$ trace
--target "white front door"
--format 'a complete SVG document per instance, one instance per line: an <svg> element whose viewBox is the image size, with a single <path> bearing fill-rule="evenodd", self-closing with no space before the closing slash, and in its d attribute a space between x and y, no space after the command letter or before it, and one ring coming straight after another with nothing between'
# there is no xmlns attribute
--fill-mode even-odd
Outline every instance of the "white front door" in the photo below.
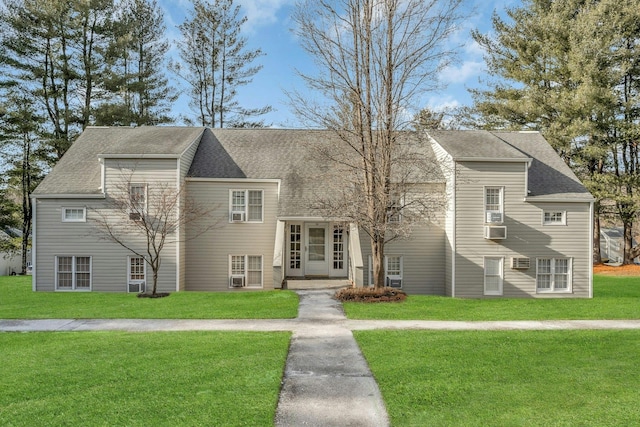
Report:
<svg viewBox="0 0 640 427"><path fill-rule="evenodd" d="M310 224L305 224L305 275L328 275L328 269L329 265L328 256L328 224L322 224L318 225Z"/></svg>

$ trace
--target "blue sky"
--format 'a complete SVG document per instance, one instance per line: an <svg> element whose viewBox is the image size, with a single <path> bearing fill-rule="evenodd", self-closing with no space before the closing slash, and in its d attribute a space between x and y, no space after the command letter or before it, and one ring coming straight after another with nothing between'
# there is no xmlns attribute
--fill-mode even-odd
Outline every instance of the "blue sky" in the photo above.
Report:
<svg viewBox="0 0 640 427"><path fill-rule="evenodd" d="M269 104L276 110L262 117L275 127L297 128L302 126L289 110L284 91L305 88L295 72L296 69L313 73L314 65L312 59L302 50L291 30L292 26L291 16L296 0L235 0L248 19L243 29L243 33L248 40L249 48L261 48L265 55L256 61L264 67L255 77L251 84L240 89L239 100L244 107L259 107ZM471 100L467 89L479 87L486 74L481 48L471 39L470 30L476 28L485 33L491 30L491 17L494 11L502 15L506 7L520 6L521 0L466 0L477 10L463 25L452 41L462 46L459 52L458 63L443 71L440 79L448 85L443 91L430 94L423 99L421 107L426 106L435 109L471 104ZM183 21L186 13L190 8L190 0L158 0L165 13L168 40L173 44L179 37L177 26ZM173 108L173 116L185 115L194 116L188 106L188 98L182 95ZM172 75L168 75L173 85L180 90L186 90L185 86ZM171 48L170 55L176 55L175 47Z"/></svg>

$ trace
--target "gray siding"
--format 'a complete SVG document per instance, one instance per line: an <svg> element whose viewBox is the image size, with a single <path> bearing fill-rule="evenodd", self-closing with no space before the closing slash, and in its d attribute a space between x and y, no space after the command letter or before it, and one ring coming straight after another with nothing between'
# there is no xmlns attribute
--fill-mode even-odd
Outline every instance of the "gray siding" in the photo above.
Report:
<svg viewBox="0 0 640 427"><path fill-rule="evenodd" d="M589 203L530 203L524 201L526 178L526 163L477 162L460 162L458 183L456 193L456 262L455 297L484 297L484 256L504 257L503 296L508 297L519 297L534 296L541 297L566 296L589 297L589 236L590 218ZM536 261L538 257L568 257L573 259L573 294L536 294ZM507 228L507 240L488 240L483 238L484 212L484 186L504 186L504 224ZM567 212L567 226L542 226L542 209L562 210ZM530 257L531 267L527 270L511 270L511 257Z"/></svg>
<svg viewBox="0 0 640 427"><path fill-rule="evenodd" d="M183 206L187 197L185 179L199 145L199 139L191 144L187 150L182 154L179 160L179 182L183 189L181 204ZM186 285L186 271L185 267L186 259L186 249L187 243L185 238L186 232L182 226L178 233L178 281L177 286L178 290L184 290Z"/></svg>
<svg viewBox="0 0 640 427"><path fill-rule="evenodd" d="M128 220L110 208L107 199L37 199L36 216L36 264L37 268L36 283L36 290L55 291L55 256L92 256L92 291L125 292L127 281L127 259L132 253L119 245L98 238L95 224L96 210L102 211L115 222ZM157 184L175 186L176 180L176 159L161 159L125 160L105 159L106 191L110 197L120 197L122 185L131 173L131 182L147 183L150 204ZM176 291L176 250L175 237L170 236L161 254L162 263L159 274L158 291ZM87 222L62 222L62 207L87 207ZM145 247L143 234L127 240L139 250L143 251ZM150 268L147 268L147 285L151 286L152 277ZM120 168L126 169L125 176Z"/></svg>
<svg viewBox="0 0 640 427"><path fill-rule="evenodd" d="M261 255L263 259L263 289L273 289L273 266L274 246L277 223L278 184L273 182L193 181L187 180L187 194L216 211L208 217L187 226L188 243L186 250L186 290L202 291L229 290L229 255ZM241 190L263 190L263 223L229 223L229 193L230 189ZM215 224L215 227L201 234L198 231Z"/></svg>
<svg viewBox="0 0 640 427"><path fill-rule="evenodd" d="M443 225L433 223L415 228L409 238L392 242L385 246L385 254L390 255L403 256L403 290L410 294L444 295L445 263L445 255L444 251L446 238ZM364 267L363 275L364 284L368 286L369 278L371 247L368 235L360 230L360 236Z"/></svg>
<svg viewBox="0 0 640 427"><path fill-rule="evenodd" d="M37 234L37 247L35 264L37 268L36 283L36 291L55 291L55 256L92 256L92 291L127 292L127 259L132 253L117 244L98 239L91 219L96 214L87 208L87 223L71 222L62 222L62 207L87 207L97 209L104 207L104 201L84 199L38 199L36 208ZM158 286L158 291L174 291L176 270L175 259L175 245L170 243L163 250ZM150 287L152 278L150 269L147 268L147 282Z"/></svg>

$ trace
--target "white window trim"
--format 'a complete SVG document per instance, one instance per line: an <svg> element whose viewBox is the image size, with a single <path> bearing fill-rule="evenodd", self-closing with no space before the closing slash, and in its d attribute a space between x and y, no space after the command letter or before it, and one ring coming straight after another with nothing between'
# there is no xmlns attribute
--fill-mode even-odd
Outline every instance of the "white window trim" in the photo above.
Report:
<svg viewBox="0 0 640 427"><path fill-rule="evenodd" d="M59 292L88 292L92 291L93 277L93 273L92 269L93 267L92 256L82 255L56 255L54 258L54 264L55 290ZM72 257L72 285L71 289L63 288L61 290L58 286L58 259L62 257ZM76 288L76 258L82 258L89 257L89 288L87 289L83 288L79 289Z"/></svg>
<svg viewBox="0 0 640 427"><path fill-rule="evenodd" d="M499 222L492 223L487 220L487 212L499 212L493 210L487 210L487 202L486 198L488 189L500 189L500 204L499 211L503 220L498 223L504 223L504 208L505 190L505 186L498 186L488 185L483 187L483 195L482 193L483 201L483 213L484 217L483 222L486 224L496 224Z"/></svg>
<svg viewBox="0 0 640 427"><path fill-rule="evenodd" d="M403 212L405 204L405 200L404 195L396 198L392 198L392 201L387 209L387 224L401 224L403 221Z"/></svg>
<svg viewBox="0 0 640 427"><path fill-rule="evenodd" d="M63 207L62 210L62 222L86 222L86 207ZM66 217L66 212L69 210L82 210L82 218L80 219L70 219Z"/></svg>
<svg viewBox="0 0 640 427"><path fill-rule="evenodd" d="M483 259L483 291L484 295L503 295L504 271L504 257L500 257L484 256ZM499 266L500 270L499 279L500 279L498 289L497 291L487 291L487 285L486 281L487 277L486 270L486 263L488 259L495 260L499 260L500 264Z"/></svg>
<svg viewBox="0 0 640 427"><path fill-rule="evenodd" d="M542 294L547 294L551 293L555 294L562 293L572 293L573 267L573 258L557 257L559 258L547 257L537 257L536 260L536 292ZM567 289L562 289L556 290L555 287L555 261L559 259L568 260ZM538 287L538 283L539 267L538 261L542 259L549 259L551 262L551 281L549 289L541 288Z"/></svg>
<svg viewBox="0 0 640 427"><path fill-rule="evenodd" d="M264 204L265 206L264 190L260 189L239 189L229 189L229 223L247 222L248 223L264 223ZM249 192L253 191L261 192L261 220L249 220ZM232 214L235 212L242 212L240 211L233 211L233 192L244 192L244 200L245 200L243 213L244 213L244 221L232 221Z"/></svg>
<svg viewBox="0 0 640 427"><path fill-rule="evenodd" d="M234 289L230 284L230 279L232 275L232 261L233 257L244 257L244 274L245 288L250 289L264 289L264 270L265 272L264 256L255 254L228 254L228 279L229 283L228 286L230 289ZM260 286L252 285L248 284L248 257L259 257L261 260L261 271Z"/></svg>
<svg viewBox="0 0 640 427"><path fill-rule="evenodd" d="M131 213L137 213L144 214L147 212L148 204L148 185L145 183L130 183L129 186L129 199L131 206ZM131 192L132 187L142 187L144 190L144 206L143 206L141 211L139 212L134 208L133 203L131 199L132 191Z"/></svg>
<svg viewBox="0 0 640 427"><path fill-rule="evenodd" d="M131 256L127 256L127 275L126 279L127 293L129 293L129 285L131 281L131 259L134 258L142 258L143 260L143 271L144 277L143 281L145 285L145 289L147 285L147 263L145 259L144 261L144 257L135 256L133 255L129 255Z"/></svg>
<svg viewBox="0 0 640 427"><path fill-rule="evenodd" d="M567 224L567 212L562 210L543 210L542 213L542 225L547 226L566 226ZM557 222L547 221L545 217L547 213L552 214L557 213L561 213L562 215L562 220L561 222Z"/></svg>
<svg viewBox="0 0 640 427"><path fill-rule="evenodd" d="M404 284L404 256L397 254L388 254L390 255L385 255L384 259L384 263L385 279L388 275L387 272L388 261L388 257L400 257L400 279L402 279ZM368 255L368 285L373 287L373 262L372 255ZM400 289L404 288L402 285ZM396 277L398 276L393 276Z"/></svg>

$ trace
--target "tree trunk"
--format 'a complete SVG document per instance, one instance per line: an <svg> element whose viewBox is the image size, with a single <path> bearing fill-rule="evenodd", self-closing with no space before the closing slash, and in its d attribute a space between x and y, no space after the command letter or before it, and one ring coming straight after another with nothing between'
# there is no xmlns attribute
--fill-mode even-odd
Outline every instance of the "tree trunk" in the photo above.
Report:
<svg viewBox="0 0 640 427"><path fill-rule="evenodd" d="M600 215L598 211L598 207L596 204L594 211L593 236L593 242L592 240L593 248L593 263L598 264L602 263L601 251L600 244Z"/></svg>
<svg viewBox="0 0 640 427"><path fill-rule="evenodd" d="M632 254L633 245L632 243L633 239L632 234L632 227L633 223L629 221L624 221L624 246L623 265L632 264L634 258Z"/></svg>
<svg viewBox="0 0 640 427"><path fill-rule="evenodd" d="M381 288L385 286L385 279L384 256L384 246L383 241L372 239L371 244L372 249L373 271L373 283L375 288Z"/></svg>

